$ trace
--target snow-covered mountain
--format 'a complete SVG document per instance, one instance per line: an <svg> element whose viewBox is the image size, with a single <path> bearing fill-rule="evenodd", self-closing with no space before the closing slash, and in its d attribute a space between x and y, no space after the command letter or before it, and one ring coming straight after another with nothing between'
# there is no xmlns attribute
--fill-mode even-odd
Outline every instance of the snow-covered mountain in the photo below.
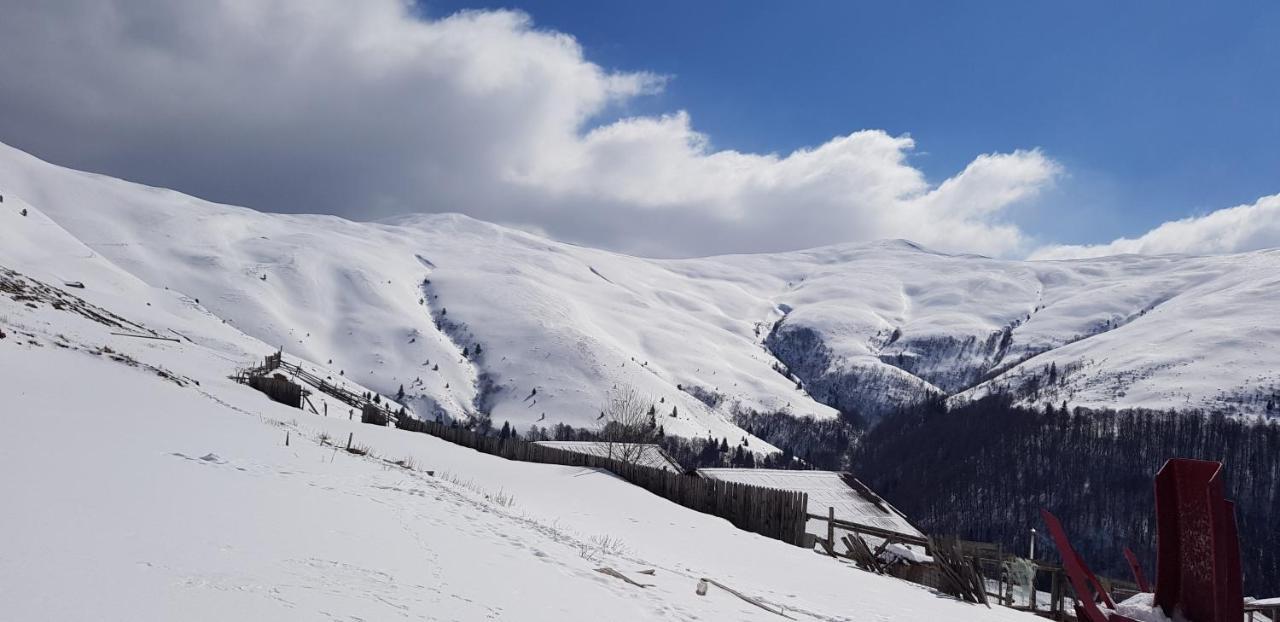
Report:
<svg viewBox="0 0 1280 622"><path fill-rule="evenodd" d="M274 348L220 319L192 296L145 283L86 245L8 186L0 208L0 427L6 440L0 459L0 596L6 620L222 620L411 619L468 620L774 620L778 616L717 587L700 596L694 588L708 576L798 620L851 620L849 612L895 622L923 620L1031 620L1030 615L1002 607L980 608L771 539L734 528L728 521L681 507L601 470L510 461L420 434L348 420L345 405L318 391L309 397L326 417L273 402L227 376ZM353 437L363 456L342 451L344 439ZM355 392L365 389L350 379L334 378Z"/></svg>
<svg viewBox="0 0 1280 622"><path fill-rule="evenodd" d="M29 205L33 213L16 227L59 227L80 246L73 251L49 249L49 267L106 259L124 277L185 294L197 308L253 337L389 395L403 386L417 415L463 417L482 413L524 429L531 424L592 426L611 387L633 387L658 402L659 420L669 434L738 438L735 414L776 411L827 419L842 411L873 418L935 395L961 401L997 390L1016 390L1022 402L1266 413L1280 388L1280 323L1274 319L1274 296L1280 281L1280 250L1219 257L1125 256L1079 261L1025 262L932 252L905 241L843 245L790 253L665 260L638 258L569 244L457 215L412 216L366 224L329 216L278 215L207 202L186 195L54 166L0 145L0 190L6 211ZM117 287L106 277L86 284L88 292Z"/></svg>

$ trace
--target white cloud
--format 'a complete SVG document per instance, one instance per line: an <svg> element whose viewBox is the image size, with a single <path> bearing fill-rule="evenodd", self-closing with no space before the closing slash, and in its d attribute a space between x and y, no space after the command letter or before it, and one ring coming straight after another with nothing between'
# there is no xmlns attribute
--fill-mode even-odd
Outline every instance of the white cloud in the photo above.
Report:
<svg viewBox="0 0 1280 622"><path fill-rule="evenodd" d="M440 19L421 19L402 0L218 0L176 3L165 0L67 0L59 2L0 1L0 139L56 162L183 190L204 197L272 211L327 212L362 219L415 211L452 211L545 231L554 236L626 251L665 255L790 249L839 242L903 236L937 248L999 254L1026 252L1026 237L1002 217L1010 205L1033 197L1058 175L1058 166L1038 150L979 156L960 173L934 187L908 160L915 142L878 131L860 131L784 155L716 150L683 110L663 116L616 118L630 102L662 89L663 78L650 73L609 71L587 60L569 35L536 29L521 12L469 12Z"/></svg>
<svg viewBox="0 0 1280 622"><path fill-rule="evenodd" d="M1124 254L1192 254L1201 255L1234 253L1280 247L1280 194L1259 198L1255 203L1216 210L1206 215L1167 222L1137 238L1120 238L1107 244L1093 245L1051 245L1039 249L1032 254L1032 259L1063 259Z"/></svg>

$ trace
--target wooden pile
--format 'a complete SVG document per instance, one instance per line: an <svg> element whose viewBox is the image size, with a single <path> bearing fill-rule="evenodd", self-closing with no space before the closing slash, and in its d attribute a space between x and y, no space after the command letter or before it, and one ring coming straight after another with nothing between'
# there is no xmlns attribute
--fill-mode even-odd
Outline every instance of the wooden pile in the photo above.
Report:
<svg viewBox="0 0 1280 622"><path fill-rule="evenodd" d="M989 606L984 580L975 563L963 555L957 540L953 538L930 538L930 551L941 578L940 590L965 601L983 604Z"/></svg>
<svg viewBox="0 0 1280 622"><path fill-rule="evenodd" d="M847 549L847 556L854 561L857 566L865 570L879 574L885 574L885 569L877 556L862 537L856 534L848 534L841 538Z"/></svg>

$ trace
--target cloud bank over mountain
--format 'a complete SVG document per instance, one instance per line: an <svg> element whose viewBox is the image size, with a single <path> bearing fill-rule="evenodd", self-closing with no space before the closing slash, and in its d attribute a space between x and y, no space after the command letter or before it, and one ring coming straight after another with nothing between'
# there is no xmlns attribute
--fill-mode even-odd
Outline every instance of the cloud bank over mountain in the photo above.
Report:
<svg viewBox="0 0 1280 622"><path fill-rule="evenodd" d="M901 236L938 248L1004 255L1024 251L1028 238L1005 219L1007 207L1035 196L1058 176L1059 166L1038 150L978 155L965 169L936 185L909 162L915 141L876 130L858 131L783 155L718 150L685 110L658 116L628 116L629 104L663 89L665 78L651 73L609 70L592 63L571 35L537 29L526 14L506 11L468 12L430 19L399 0L288 0L185 3L77 0L57 3L6 3L0 30L0 137L54 161L271 211L332 213L363 220L410 212L460 212L589 244L657 256L789 249L841 242Z"/></svg>
<svg viewBox="0 0 1280 622"><path fill-rule="evenodd" d="M1121 238L1106 244L1094 245L1051 245L1039 249L1032 254L1032 259L1069 259L1124 254L1222 254L1252 251L1280 246L1280 194L1259 198L1255 203L1216 210L1205 215L1166 222L1137 238Z"/></svg>
<svg viewBox="0 0 1280 622"><path fill-rule="evenodd" d="M1279 244L1273 198L1201 218L1169 223L1141 237L1095 246L1042 246L1053 241L1029 234L1014 222L1010 208L1033 200L1066 171L1038 148L982 154L944 180L931 180L911 161L917 145L912 136L860 129L790 153L747 153L721 148L697 128L693 110L637 117L632 111L642 99L660 94L669 76L607 69L589 60L571 35L538 28L527 14L510 11L471 11L444 17L428 17L403 0L221 0L183 4L151 0L70 0L50 4L0 0L0 139L53 161L268 211L335 214L366 221L412 212L458 212L580 243L655 257L774 251L886 238L907 238L937 249L1001 256L1065 257L1115 252L1226 252Z"/></svg>

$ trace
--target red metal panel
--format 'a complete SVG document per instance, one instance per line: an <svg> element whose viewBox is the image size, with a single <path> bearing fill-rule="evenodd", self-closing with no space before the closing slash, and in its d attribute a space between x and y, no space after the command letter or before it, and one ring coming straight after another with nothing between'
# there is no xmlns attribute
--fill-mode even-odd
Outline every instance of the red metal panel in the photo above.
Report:
<svg viewBox="0 0 1280 622"><path fill-rule="evenodd" d="M1171 459L1161 469L1156 478L1157 542L1157 577L1154 602L1168 614L1179 611L1186 617L1197 622L1238 622L1243 616L1239 547L1233 505L1223 497L1222 463L1201 460Z"/></svg>
<svg viewBox="0 0 1280 622"><path fill-rule="evenodd" d="M1131 548L1126 546L1124 549L1124 555L1130 567L1136 583L1142 592L1151 592L1151 588L1142 570L1136 555Z"/></svg>
<svg viewBox="0 0 1280 622"><path fill-rule="evenodd" d="M1215 522L1215 539L1221 556L1216 579L1219 619L1232 621L1243 619L1243 593L1242 580L1243 576L1234 503L1224 500L1218 506L1217 520Z"/></svg>
<svg viewBox="0 0 1280 622"><path fill-rule="evenodd" d="M1109 608L1114 609L1115 605L1100 583L1070 543L1060 522L1048 509L1042 509L1041 514L1058 549L1070 583L1078 598L1077 617L1088 622L1108 622L1108 615L1099 608L1094 595L1100 595Z"/></svg>

